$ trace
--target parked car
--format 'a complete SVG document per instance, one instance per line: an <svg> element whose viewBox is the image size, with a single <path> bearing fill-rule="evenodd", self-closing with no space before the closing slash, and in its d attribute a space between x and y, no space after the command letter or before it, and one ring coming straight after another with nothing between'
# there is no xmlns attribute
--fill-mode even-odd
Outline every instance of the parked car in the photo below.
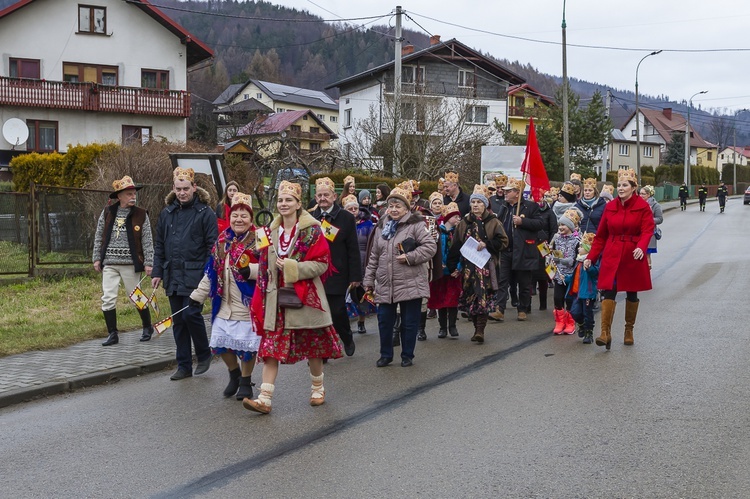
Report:
<svg viewBox="0 0 750 499"><path fill-rule="evenodd" d="M744 203L745 205L750 204L750 186L745 190L744 197Z"/></svg>

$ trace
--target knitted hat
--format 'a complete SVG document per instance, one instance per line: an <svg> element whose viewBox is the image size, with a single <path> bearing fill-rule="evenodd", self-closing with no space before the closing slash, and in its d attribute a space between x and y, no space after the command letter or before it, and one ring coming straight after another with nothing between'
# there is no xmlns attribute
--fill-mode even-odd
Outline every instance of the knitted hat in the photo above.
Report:
<svg viewBox="0 0 750 499"><path fill-rule="evenodd" d="M411 191L405 189L400 186L398 186L391 190L388 196L387 200L393 199L397 199L405 203L408 208L411 205L412 197Z"/></svg>
<svg viewBox="0 0 750 499"><path fill-rule="evenodd" d="M443 207L443 213L442 213L444 220L448 220L455 215L459 215L460 217L460 212L458 207L455 202L451 202Z"/></svg>
<svg viewBox="0 0 750 499"><path fill-rule="evenodd" d="M581 216L579 211L575 209L570 209L565 211L558 221L558 224L567 226L573 232L578 226L580 222Z"/></svg>
<svg viewBox="0 0 750 499"><path fill-rule="evenodd" d="M360 204L362 204L362 203L365 198L369 198L372 199L371 196L370 191L366 189L362 189L358 194L358 199Z"/></svg>
<svg viewBox="0 0 750 499"><path fill-rule="evenodd" d="M574 202L576 199L575 189L572 183L568 182L565 182L560 190L559 195L563 196L567 202Z"/></svg>
<svg viewBox="0 0 750 499"><path fill-rule="evenodd" d="M356 196L350 194L344 197L341 204L345 208L346 208L350 205L352 205L359 206L359 202Z"/></svg>
<svg viewBox="0 0 750 499"><path fill-rule="evenodd" d="M485 207L489 207L489 202L488 198L489 194L486 186L478 184L475 184L473 192L470 197L470 201L478 199L484 203Z"/></svg>
<svg viewBox="0 0 750 499"><path fill-rule="evenodd" d="M114 191L109 196L110 199L117 199L117 195L121 192L125 190L130 189L140 190L143 186L136 186L133 181L131 177L125 176L119 180L115 180L112 184Z"/></svg>

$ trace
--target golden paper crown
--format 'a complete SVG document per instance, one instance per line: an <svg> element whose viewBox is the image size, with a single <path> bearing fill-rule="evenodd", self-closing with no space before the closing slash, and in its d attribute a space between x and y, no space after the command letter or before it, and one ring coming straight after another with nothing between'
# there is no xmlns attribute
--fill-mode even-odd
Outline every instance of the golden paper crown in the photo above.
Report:
<svg viewBox="0 0 750 499"><path fill-rule="evenodd" d="M559 195L560 189L556 187L551 187L545 194L545 196L556 197Z"/></svg>
<svg viewBox="0 0 750 499"><path fill-rule="evenodd" d="M335 193L335 184L331 179L327 177L323 177L316 180L315 187L316 191L323 190L327 189Z"/></svg>
<svg viewBox="0 0 750 499"><path fill-rule="evenodd" d="M579 211L574 209L569 209L564 212L563 216L571 220L575 226L579 225L581 219L581 215Z"/></svg>
<svg viewBox="0 0 750 499"><path fill-rule="evenodd" d="M456 172L451 171L445 173L445 177L444 177L446 182L458 183L459 181L459 174Z"/></svg>
<svg viewBox="0 0 750 499"><path fill-rule="evenodd" d="M575 194L575 189L572 183L567 182L565 183L564 183L560 191L570 194Z"/></svg>
<svg viewBox="0 0 750 499"><path fill-rule="evenodd" d="M515 189L522 193L526 185L524 181L520 179L509 178L506 184L502 189L507 190Z"/></svg>
<svg viewBox="0 0 750 499"><path fill-rule="evenodd" d="M494 180L498 188L501 188L507 185L508 179L507 175L501 174L497 174L499 175L495 175Z"/></svg>
<svg viewBox="0 0 750 499"><path fill-rule="evenodd" d="M490 180L485 183L485 184L490 192L491 193L497 190L497 185L495 181L494 180Z"/></svg>
<svg viewBox="0 0 750 499"><path fill-rule="evenodd" d="M231 206L233 207L237 205L244 205L252 209L252 195L238 192L234 194L232 199Z"/></svg>
<svg viewBox="0 0 750 499"><path fill-rule="evenodd" d="M300 184L284 180L279 184L278 193L279 195L286 194L292 196L299 201L301 200L302 189Z"/></svg>
<svg viewBox="0 0 750 499"><path fill-rule="evenodd" d="M581 243L589 246L590 247L593 242L595 237L595 233L587 232L582 235L582 238Z"/></svg>
<svg viewBox="0 0 750 499"><path fill-rule="evenodd" d="M578 173L571 173L570 175L570 179L571 181L574 180L582 181L582 175Z"/></svg>
<svg viewBox="0 0 750 499"><path fill-rule="evenodd" d="M479 194L485 197L485 198L489 198L490 195L487 186L479 184L474 184L473 194Z"/></svg>
<svg viewBox="0 0 750 499"><path fill-rule="evenodd" d="M400 184L393 188L389 194L387 199L395 198L400 199L408 205L410 205L412 201L412 194L410 189L404 189Z"/></svg>
<svg viewBox="0 0 750 499"><path fill-rule="evenodd" d="M345 196L342 201L342 206L345 208L350 204L360 205L356 196L350 194L350 195Z"/></svg>
<svg viewBox="0 0 750 499"><path fill-rule="evenodd" d="M443 191L445 179L441 177L441 178L438 179L438 184L437 188L439 192L441 192Z"/></svg>
<svg viewBox="0 0 750 499"><path fill-rule="evenodd" d="M192 168L188 168L184 169L180 167L176 167L173 173L173 180L184 181L189 181L190 183L194 183L194 171Z"/></svg>
<svg viewBox="0 0 750 499"><path fill-rule="evenodd" d="M432 192L434 193L431 193L428 199L429 200L429 204L432 205L433 200L438 199L442 202L443 198L443 196L441 193L437 192Z"/></svg>
<svg viewBox="0 0 750 499"><path fill-rule="evenodd" d="M597 180L594 178L588 178L583 180L583 187L586 188L591 188L596 189Z"/></svg>
<svg viewBox="0 0 750 499"><path fill-rule="evenodd" d="M349 175L344 178L344 184L349 183L355 184L355 178L351 175Z"/></svg>
<svg viewBox="0 0 750 499"><path fill-rule="evenodd" d="M634 170L629 168L623 169L618 170L618 182L623 181L628 181L632 182L637 186L637 178Z"/></svg>
<svg viewBox="0 0 750 499"><path fill-rule="evenodd" d="M114 191L118 192L127 189L131 188L135 189L136 187L131 177L129 176L125 176L119 180L115 180L112 184Z"/></svg>
<svg viewBox="0 0 750 499"><path fill-rule="evenodd" d="M653 197L655 194L655 190L653 186L649 185L646 185L642 187L649 193L649 196Z"/></svg>
<svg viewBox="0 0 750 499"><path fill-rule="evenodd" d="M602 186L602 191L606 191L613 195L615 190L614 186L610 184L606 184Z"/></svg>
<svg viewBox="0 0 750 499"><path fill-rule="evenodd" d="M460 214L459 208L455 202L451 202L449 203L443 207L443 213L444 218L449 218L453 214Z"/></svg>

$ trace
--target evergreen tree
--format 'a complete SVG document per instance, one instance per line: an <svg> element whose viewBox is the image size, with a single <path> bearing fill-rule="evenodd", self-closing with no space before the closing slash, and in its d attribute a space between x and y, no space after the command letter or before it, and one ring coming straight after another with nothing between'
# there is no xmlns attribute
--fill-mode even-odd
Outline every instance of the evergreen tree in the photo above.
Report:
<svg viewBox="0 0 750 499"><path fill-rule="evenodd" d="M663 163L669 165L684 165L684 161L685 155L684 156L685 143L684 139L685 133L676 131L671 134L671 141L667 146L665 155L663 159Z"/></svg>

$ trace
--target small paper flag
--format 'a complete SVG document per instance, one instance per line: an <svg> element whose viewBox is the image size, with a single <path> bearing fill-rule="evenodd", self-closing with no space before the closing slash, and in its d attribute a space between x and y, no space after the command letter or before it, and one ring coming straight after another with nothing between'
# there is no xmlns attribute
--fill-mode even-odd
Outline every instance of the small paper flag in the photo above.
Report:
<svg viewBox="0 0 750 499"><path fill-rule="evenodd" d="M335 240L336 236L339 231L339 229L331 224L326 220L324 220L321 225L324 235L328 241L332 242Z"/></svg>
<svg viewBox="0 0 750 499"><path fill-rule="evenodd" d="M161 335L164 331L172 326L173 321L172 316L170 316L163 320L155 324L154 323L154 328L157 334L157 335Z"/></svg>
<svg viewBox="0 0 750 499"><path fill-rule="evenodd" d="M142 291L139 286L137 286L130 295L129 298L135 305L138 310L142 310L146 308L149 304L149 300L147 296Z"/></svg>
<svg viewBox="0 0 750 499"><path fill-rule="evenodd" d="M262 250L270 245L269 229L266 227L259 227L256 231L256 247L258 250Z"/></svg>
<svg viewBox="0 0 750 499"><path fill-rule="evenodd" d="M151 306L157 318L158 317L160 316L160 309L158 303L157 304L156 290L154 289L149 300Z"/></svg>

